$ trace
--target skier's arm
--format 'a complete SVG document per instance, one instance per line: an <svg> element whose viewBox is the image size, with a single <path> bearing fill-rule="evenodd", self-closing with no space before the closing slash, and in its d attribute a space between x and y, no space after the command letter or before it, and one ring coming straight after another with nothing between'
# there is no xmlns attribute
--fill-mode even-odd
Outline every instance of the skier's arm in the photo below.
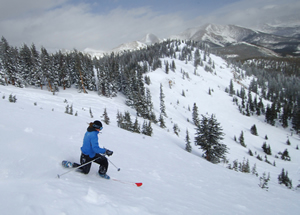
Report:
<svg viewBox="0 0 300 215"><path fill-rule="evenodd" d="M101 148L99 146L98 142L98 138L97 135L95 139L94 137L91 142L93 151L96 153L105 154L106 150L107 149Z"/></svg>

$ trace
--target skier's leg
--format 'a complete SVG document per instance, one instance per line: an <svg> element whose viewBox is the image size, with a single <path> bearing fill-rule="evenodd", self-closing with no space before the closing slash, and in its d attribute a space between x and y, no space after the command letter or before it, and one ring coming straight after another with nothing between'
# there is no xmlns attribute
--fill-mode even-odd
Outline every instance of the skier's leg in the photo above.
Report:
<svg viewBox="0 0 300 215"><path fill-rule="evenodd" d="M98 159L94 161L96 163L100 165L99 168L99 174L106 174L108 167L108 162L106 157L99 154L95 156L99 157Z"/></svg>
<svg viewBox="0 0 300 215"><path fill-rule="evenodd" d="M89 162L93 159L89 157L89 156L82 153L80 159L81 165L85 163ZM89 173L92 163L90 163L80 168L82 171L82 173L87 174Z"/></svg>

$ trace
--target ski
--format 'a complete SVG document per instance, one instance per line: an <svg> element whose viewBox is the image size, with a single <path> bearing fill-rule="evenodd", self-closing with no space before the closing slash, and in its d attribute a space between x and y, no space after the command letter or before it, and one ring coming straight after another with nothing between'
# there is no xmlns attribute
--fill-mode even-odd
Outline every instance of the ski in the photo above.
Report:
<svg viewBox="0 0 300 215"><path fill-rule="evenodd" d="M63 160L61 164L62 164L63 167L67 168L71 169L70 170L64 173L60 174L57 175L58 179L59 178L63 175L64 175L81 167L82 166L83 166L89 163L95 161L93 160L91 161L82 165L74 167L73 164L74 163L66 160ZM144 184L141 182L133 182L125 181L113 178L111 178L107 175L106 174L103 176L99 174L100 177L106 179L110 179L117 182L125 184L129 184L135 186L140 187Z"/></svg>
<svg viewBox="0 0 300 215"><path fill-rule="evenodd" d="M133 182L125 181L113 178L111 178L111 180L119 182L125 184L130 184L135 186L140 187L144 184L140 182Z"/></svg>

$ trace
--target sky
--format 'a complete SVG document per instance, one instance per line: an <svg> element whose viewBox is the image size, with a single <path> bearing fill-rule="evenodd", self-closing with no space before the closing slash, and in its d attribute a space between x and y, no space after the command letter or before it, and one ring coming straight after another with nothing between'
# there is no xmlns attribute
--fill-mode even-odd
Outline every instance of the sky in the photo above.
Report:
<svg viewBox="0 0 300 215"><path fill-rule="evenodd" d="M0 0L0 36L2 36L8 41L10 45L19 47L24 44L31 45L33 42L37 48L44 47L49 51L53 51L61 49L71 50L75 49L82 51L87 48L106 51L110 50L124 43L130 42L142 39L146 34L151 33L162 39L181 32L189 28L203 25L207 23L222 24L234 24L246 27L252 27L265 22L275 24L280 22L291 23L296 22L300 20L300 0L294 0L214 0L126 0L24 0Z"/></svg>

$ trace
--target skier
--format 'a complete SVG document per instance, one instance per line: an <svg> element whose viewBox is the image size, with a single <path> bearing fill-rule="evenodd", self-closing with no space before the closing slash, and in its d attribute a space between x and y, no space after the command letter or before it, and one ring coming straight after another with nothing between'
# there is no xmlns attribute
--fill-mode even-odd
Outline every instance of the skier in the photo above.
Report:
<svg viewBox="0 0 300 215"><path fill-rule="evenodd" d="M108 155L106 156L111 156L114 152L104 148L100 148L98 142L98 136L99 132L103 129L102 124L100 121L96 120L96 121L90 123L88 127L83 140L83 144L81 148L81 156L80 158L81 165L96 159L94 162L100 165L99 168L98 172L100 176L106 179L110 179L110 178L106 173L108 169L108 161L106 157L100 154ZM82 173L87 174L89 173L91 166L92 162L88 164L83 166L78 169L80 169ZM74 163L73 162L73 167L77 167L80 166L80 164Z"/></svg>

